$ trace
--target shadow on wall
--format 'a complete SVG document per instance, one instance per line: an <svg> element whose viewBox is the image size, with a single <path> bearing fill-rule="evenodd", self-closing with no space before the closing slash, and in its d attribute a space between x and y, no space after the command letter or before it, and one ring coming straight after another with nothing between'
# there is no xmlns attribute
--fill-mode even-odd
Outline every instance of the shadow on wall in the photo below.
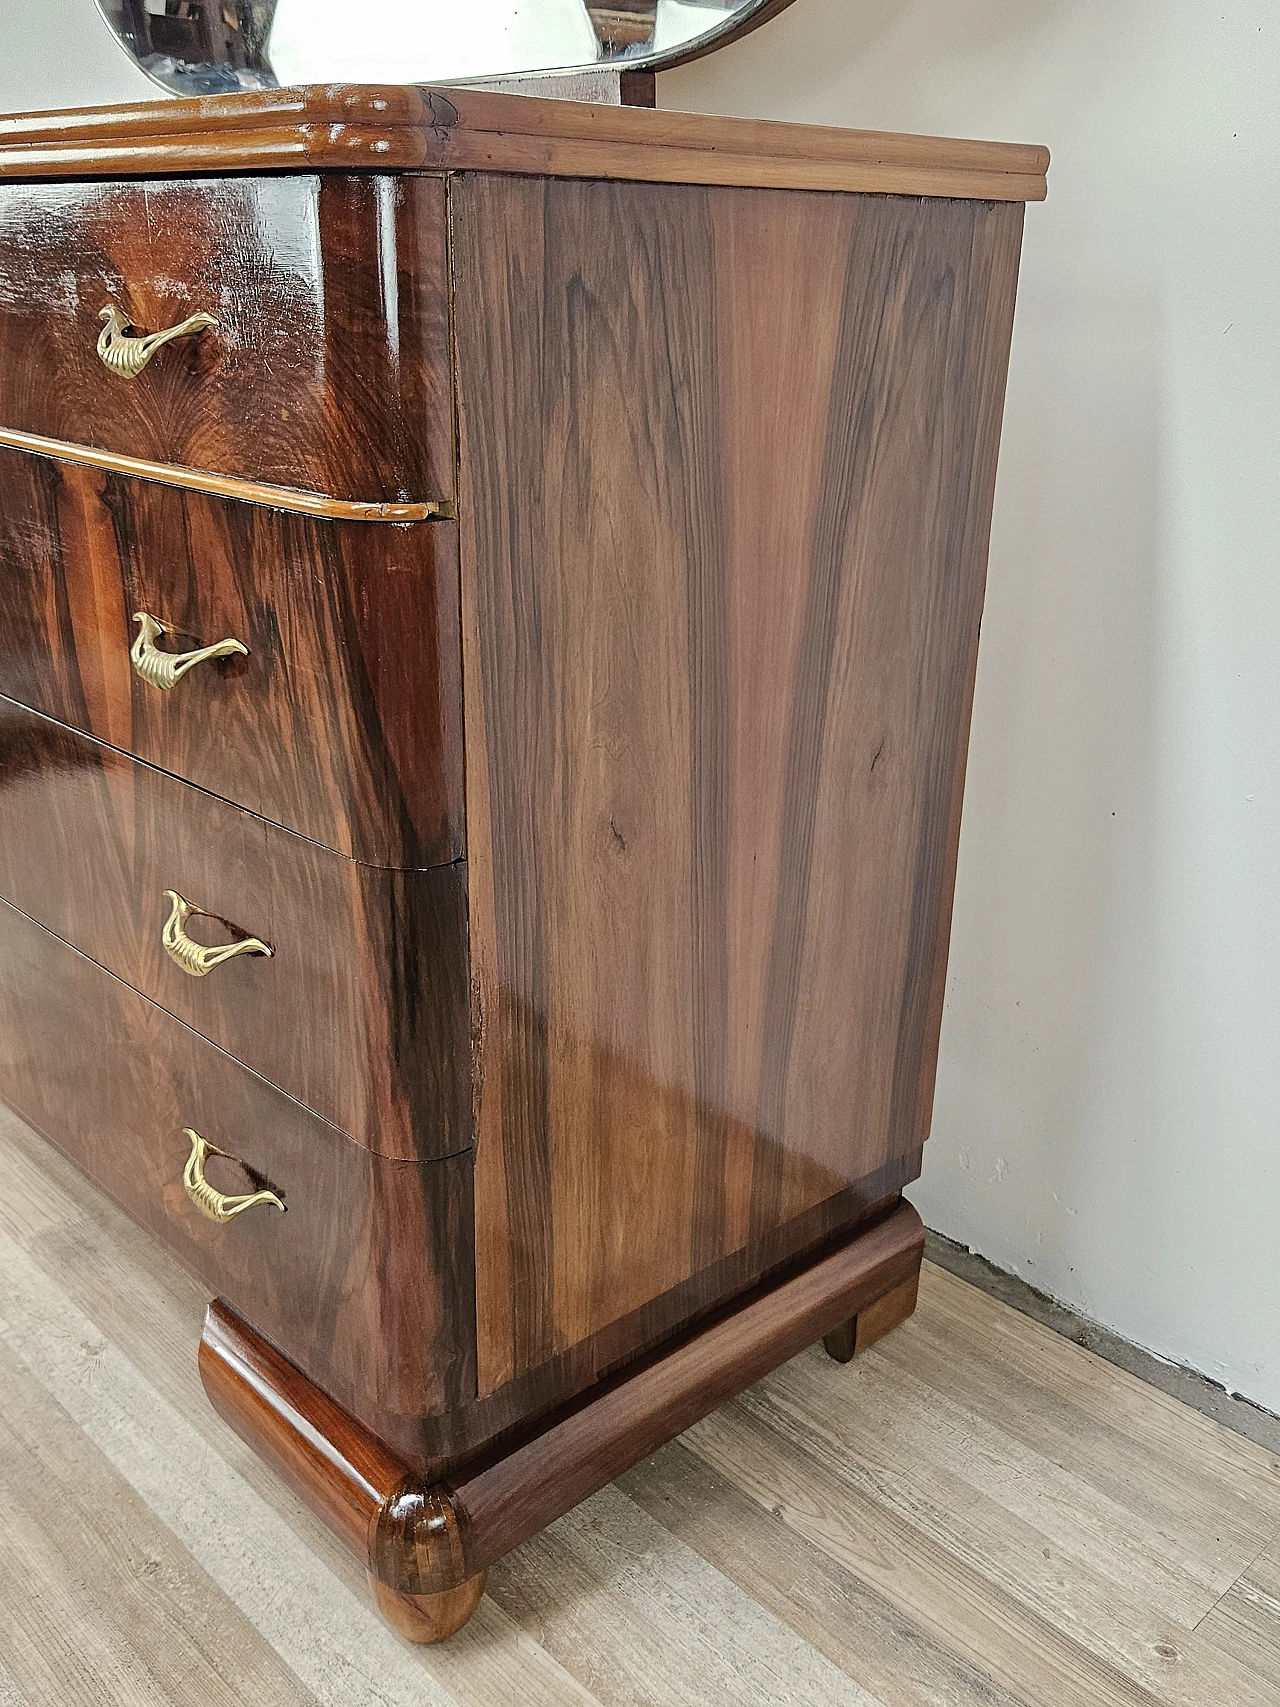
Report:
<svg viewBox="0 0 1280 1707"><path fill-rule="evenodd" d="M1143 831L1155 816L1154 745L1161 562L1161 315L1155 294L1091 274L1074 279L1031 279L1024 289L1007 408L971 748L933 1143L917 1201L928 1219L977 1244L992 1218L988 1195L1003 1186L1012 1200L1004 1213L1034 1281L1037 1249L1048 1236L1057 1268L1075 1268L1078 1208L1092 1205L1100 1172L1095 1155L1101 1132L1117 1123L1100 1105L1143 1084L1141 1064L1118 1058L1131 979L1123 964L1150 928L1142 915L1156 906L1151 850ZM1154 1180L1143 1174L1130 1183L1151 1216ZM1135 1138L1147 1116L1135 1105L1130 1111Z"/></svg>
<svg viewBox="0 0 1280 1707"><path fill-rule="evenodd" d="M1111 229L1123 216L1119 194L1098 195L1099 163L1080 143L1087 119L1114 62L1133 62L1141 20L1084 0L799 0L775 21L721 55L659 79L659 104L755 112L779 118L1056 143L1048 208L1030 207L1011 367L977 689L933 1139L915 1198L929 1224L1017 1266L1058 1291L1080 1248L1077 1214L1126 1161L1095 1164L1125 1098L1135 1134L1153 1118L1140 1104L1144 1067L1119 1057L1117 1018L1136 985L1130 962L1156 904L1150 841L1162 562L1163 328L1157 280ZM1132 1188L1149 1218L1161 1215L1135 1143ZM1091 53L1063 53L1062 38L1087 18ZM1039 1245L1053 1247L1055 1274L1046 1279L1034 1262Z"/></svg>
<svg viewBox="0 0 1280 1707"><path fill-rule="evenodd" d="M921 5L918 0L796 0L784 13L741 41L682 70L662 74L658 105L835 123L877 125L848 111L848 102L840 99L850 82L850 70L873 61L895 36L915 40L919 55L893 54L894 78L891 97L898 108L913 106L913 80L931 81L930 66L945 65L961 78L966 67L989 62L998 50L1050 37L1058 18L1075 7L1079 0L954 0L951 5ZM923 118L882 127L936 132L940 128ZM769 91L786 91L789 111L769 111ZM825 118L812 108L830 104L834 93L837 106ZM686 100L681 93L696 87L699 98ZM751 92L748 99L733 100L733 91ZM1025 47L1018 57L1035 51Z"/></svg>

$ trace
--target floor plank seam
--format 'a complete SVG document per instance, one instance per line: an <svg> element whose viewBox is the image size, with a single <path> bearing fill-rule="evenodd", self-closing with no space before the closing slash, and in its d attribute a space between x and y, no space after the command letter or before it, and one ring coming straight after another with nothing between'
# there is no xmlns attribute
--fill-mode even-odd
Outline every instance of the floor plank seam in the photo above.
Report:
<svg viewBox="0 0 1280 1707"><path fill-rule="evenodd" d="M1198 1632L1204 1623L1240 1585L1266 1553L1280 1542L1280 1532L1277 1532L1260 1548L1258 1552L1243 1568L1236 1577L1206 1611L1192 1628L1193 1633Z"/></svg>
<svg viewBox="0 0 1280 1707"><path fill-rule="evenodd" d="M27 1128L0 1110L0 1469L6 1518L0 1556L0 1707L223 1707L257 1699L278 1707L907 1707L1276 1707L1280 1700L1280 1459L938 1267L926 1266L918 1315L848 1369L811 1347L501 1562L472 1627L441 1649L407 1650L375 1619L360 1574L207 1407L191 1357L204 1291Z"/></svg>

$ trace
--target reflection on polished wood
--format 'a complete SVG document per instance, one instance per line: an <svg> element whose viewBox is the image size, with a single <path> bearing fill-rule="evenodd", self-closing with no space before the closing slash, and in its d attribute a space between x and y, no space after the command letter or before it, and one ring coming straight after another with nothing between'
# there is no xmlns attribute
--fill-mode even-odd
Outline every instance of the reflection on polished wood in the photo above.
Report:
<svg viewBox="0 0 1280 1707"><path fill-rule="evenodd" d="M485 93L332 88L0 122L0 682L0 1076L2 1092L217 1291L202 1362L214 1401L353 1546L396 1627L438 1637L470 1615L495 1560L813 1338L856 1352L910 1312L921 1230L900 1192L919 1172L932 1102L969 715L1023 208L1043 191L1044 151L586 107ZM176 341L126 385L96 358L92 318L105 300L141 329L216 312L218 334ZM164 917L174 895L198 898L210 947L236 949L210 978L188 977L165 953ZM171 694L134 672L137 612L155 623L143 676L200 657ZM447 501L458 519L375 527L331 513L334 495L387 521ZM208 1218L268 1191L286 1212Z"/></svg>
<svg viewBox="0 0 1280 1707"><path fill-rule="evenodd" d="M462 463L462 543L471 953L482 1016L477 1173L480 1391L490 1392L855 1182L916 1153L928 1132L968 725L1022 215L1017 207L493 178L466 178L453 190Z"/></svg>
<svg viewBox="0 0 1280 1707"><path fill-rule="evenodd" d="M874 1226L736 1303L733 1309L586 1394L563 1416L450 1473L447 1483L422 1482L305 1379L223 1303L210 1305L200 1346L200 1372L209 1398L226 1421L281 1473L367 1566L378 1602L401 1632L416 1640L439 1640L464 1623L479 1600L487 1570L507 1553L824 1333L917 1276L923 1254L924 1230L914 1209L902 1203Z"/></svg>
<svg viewBox="0 0 1280 1707"><path fill-rule="evenodd" d="M0 427L0 446L26 451L62 462L85 466L195 492L201 492L276 509L333 520L405 524L454 513L452 504L436 500L420 503L385 503L338 499L327 496L128 456L65 441Z"/></svg>
<svg viewBox="0 0 1280 1707"><path fill-rule="evenodd" d="M461 683L456 528L446 522L419 529L372 529L274 513L0 449L0 692L323 844L377 866L416 867L452 862L464 852ZM139 610L161 617L171 645L196 650L231 635L249 651L185 675L179 692L160 695L134 681L130 661Z"/></svg>
<svg viewBox="0 0 1280 1707"><path fill-rule="evenodd" d="M545 100L473 90L336 85L200 97L196 100L12 116L0 119L0 176L21 177L234 171L471 171L791 188L1022 201L1044 199L1048 152L1043 147L885 133Z"/></svg>
<svg viewBox="0 0 1280 1707"><path fill-rule="evenodd" d="M200 471L265 487L315 493L325 514L334 498L356 504L367 519L382 505L427 505L454 497L445 187L440 179L418 176L297 176L144 182L0 183L0 418L2 428L182 471ZM134 325L167 327L199 310L216 309L219 331L173 344L133 382L122 385L97 356L98 309L107 301Z"/></svg>
<svg viewBox="0 0 1280 1707"><path fill-rule="evenodd" d="M449 1413L475 1393L471 1290L471 1153L420 1164L385 1159L345 1137L10 906L0 902L0 1086L5 1100L58 1145L92 1180L275 1343L285 1345L298 1368L411 1461L420 1458L432 1416ZM188 1128L228 1154L208 1160L209 1182L228 1196L272 1189L287 1206L287 1214L245 1214L226 1226L209 1220L190 1203L183 1182L191 1145Z"/></svg>
<svg viewBox="0 0 1280 1707"><path fill-rule="evenodd" d="M467 974L465 870L458 864L409 873L362 867L7 700L0 699L0 895L345 1133L383 1155L407 1160L446 1156L470 1147L472 1139ZM208 977L191 977L170 959L161 937L175 888L197 899L202 909L271 944L272 958L243 954Z"/></svg>

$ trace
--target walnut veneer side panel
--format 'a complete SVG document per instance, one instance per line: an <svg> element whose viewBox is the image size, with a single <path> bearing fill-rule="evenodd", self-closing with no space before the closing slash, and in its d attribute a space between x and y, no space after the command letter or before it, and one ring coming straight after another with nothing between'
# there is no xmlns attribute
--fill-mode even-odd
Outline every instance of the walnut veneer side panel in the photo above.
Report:
<svg viewBox="0 0 1280 1707"><path fill-rule="evenodd" d="M363 867L32 711L0 697L0 895L357 1141L388 1157L436 1159L470 1148L472 1142L465 881L462 862L412 873ZM167 889L217 917L191 920L188 934L210 945L232 942L227 926L270 945L273 957L238 956L202 977L188 975L164 952L161 935L170 911Z"/></svg>
<svg viewBox="0 0 1280 1707"><path fill-rule="evenodd" d="M471 939L481 1068L476 1188L479 1391L487 1393L920 1148L929 1118L962 776L1023 210L986 203L514 179L462 175L452 186L459 401Z"/></svg>
<svg viewBox="0 0 1280 1707"><path fill-rule="evenodd" d="M313 1380L393 1446L417 1449L423 1413L451 1409L474 1393L469 1153L429 1164L386 1160L340 1135L18 911L0 902L0 1095L69 1155L102 1189L239 1309ZM286 1214L260 1205L223 1225L202 1218L183 1193L188 1125L242 1163L211 1160L208 1173L218 1189L235 1193L270 1187L286 1203Z"/></svg>
<svg viewBox="0 0 1280 1707"><path fill-rule="evenodd" d="M136 182L0 183L0 426L134 456L362 501L452 499L454 454L449 360L445 188L441 179L418 176L298 176ZM111 374L96 353L100 308L113 303L145 334L168 328L201 311L217 317L217 328L166 346L134 380Z"/></svg>
<svg viewBox="0 0 1280 1707"><path fill-rule="evenodd" d="M456 526L447 522L402 527L323 521L218 499L0 448L0 692L318 841L374 865L410 867L447 863L464 852L462 718ZM237 638L250 653L200 665L166 693L140 680L129 664L138 611L150 612L167 630L161 647L178 653Z"/></svg>

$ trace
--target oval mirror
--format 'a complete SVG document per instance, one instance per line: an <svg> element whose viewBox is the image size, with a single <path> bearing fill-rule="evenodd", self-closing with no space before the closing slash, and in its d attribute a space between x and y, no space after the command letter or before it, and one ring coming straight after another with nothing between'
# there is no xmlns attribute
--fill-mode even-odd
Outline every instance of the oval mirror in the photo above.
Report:
<svg viewBox="0 0 1280 1707"><path fill-rule="evenodd" d="M501 79L533 73L656 70L695 58L759 25L785 8L788 0L489 0L97 0L119 41L151 76L176 93L195 94L290 84L336 82L433 84Z"/></svg>

